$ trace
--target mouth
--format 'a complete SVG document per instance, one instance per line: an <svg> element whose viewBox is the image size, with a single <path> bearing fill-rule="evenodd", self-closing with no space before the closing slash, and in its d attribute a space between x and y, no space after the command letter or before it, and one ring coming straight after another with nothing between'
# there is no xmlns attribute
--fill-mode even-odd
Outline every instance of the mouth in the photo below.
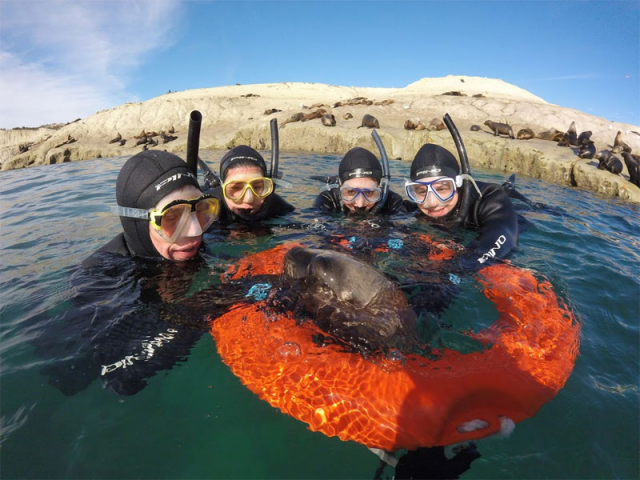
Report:
<svg viewBox="0 0 640 480"><path fill-rule="evenodd" d="M177 246L175 249L176 252L189 253L191 253L197 250L200 244L200 240L196 240L183 245Z"/></svg>

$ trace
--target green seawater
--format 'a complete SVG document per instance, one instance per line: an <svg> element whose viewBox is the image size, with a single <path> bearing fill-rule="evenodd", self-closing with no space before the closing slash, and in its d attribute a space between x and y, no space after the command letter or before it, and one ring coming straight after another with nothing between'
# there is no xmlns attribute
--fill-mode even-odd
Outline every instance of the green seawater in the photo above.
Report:
<svg viewBox="0 0 640 480"><path fill-rule="evenodd" d="M80 262L121 230L118 218L109 211L115 203L115 179L126 158L112 158L0 172L0 478L107 478L372 479L379 461L366 447L309 431L304 424L279 412L247 390L222 362L210 335L204 334L185 361L150 378L148 386L134 396L120 397L104 389L99 379L74 396L63 396L40 372L46 361L33 354L32 342L37 331L26 324L29 318L70 308L69 276ZM518 176L517 188L532 200L554 206L554 210L531 210L521 205L517 210L525 220L517 249L510 258L514 265L533 270L538 278L548 279L582 324L580 354L565 387L533 417L522 422L508 438L477 441L480 456L461 477L467 479L508 478L525 479L640 478L639 326L640 320L640 208L592 193ZM214 239L208 244L209 254L230 258L266 249L288 240L318 240L322 235L308 209L322 186L308 177L336 172L339 157L283 153L279 168L294 186L278 192L300 210L263 237L240 236L233 241ZM480 291L469 287L455 300L444 319L465 315L463 327L486 326L496 318ZM408 174L409 164L392 160L393 189L403 195L402 178ZM501 172L477 171L476 179L501 183L509 174ZM222 152L204 152L202 156L216 171ZM207 281L206 276L194 279L194 289ZM394 470L387 466L382 478L391 478ZM454 333L440 341L459 342Z"/></svg>

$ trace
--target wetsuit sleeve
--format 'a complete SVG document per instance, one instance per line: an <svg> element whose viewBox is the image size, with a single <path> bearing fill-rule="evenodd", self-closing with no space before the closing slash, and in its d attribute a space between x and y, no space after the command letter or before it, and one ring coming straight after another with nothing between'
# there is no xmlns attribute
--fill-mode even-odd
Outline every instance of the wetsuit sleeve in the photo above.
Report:
<svg viewBox="0 0 640 480"><path fill-rule="evenodd" d="M401 213L406 213L407 211L402 198L400 195L392 191L389 191L387 201L382 211L383 214L390 215Z"/></svg>
<svg viewBox="0 0 640 480"><path fill-rule="evenodd" d="M474 245L474 250L477 254L476 260L481 264L492 258L504 258L516 246L518 237L518 225L516 211L508 195L503 188L495 184L490 184L483 189L483 194L476 204L476 221L481 233Z"/></svg>
<svg viewBox="0 0 640 480"><path fill-rule="evenodd" d="M289 203L277 194L273 194L273 199L269 207L269 217L273 217L282 216L289 213L294 211L295 207Z"/></svg>
<svg viewBox="0 0 640 480"><path fill-rule="evenodd" d="M120 255L124 257L131 257L132 255L128 248L124 237L124 233L120 233L109 242L100 248L90 256L82 261L82 268L91 268L99 265L104 261L100 258L105 254L111 254Z"/></svg>
<svg viewBox="0 0 640 480"><path fill-rule="evenodd" d="M333 189L321 192L316 198L313 204L313 208L329 213L339 213L342 211L341 206L342 208L341 202L338 194L337 196L338 189Z"/></svg>

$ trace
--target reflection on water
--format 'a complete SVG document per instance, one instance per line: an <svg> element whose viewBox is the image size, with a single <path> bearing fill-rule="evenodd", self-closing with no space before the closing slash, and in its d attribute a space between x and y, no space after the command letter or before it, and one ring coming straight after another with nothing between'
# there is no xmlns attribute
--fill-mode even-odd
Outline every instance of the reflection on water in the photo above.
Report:
<svg viewBox="0 0 640 480"><path fill-rule="evenodd" d="M279 167L293 187L278 192L299 209L293 216L275 220L261 231L212 232L208 237L204 265L193 277L187 291L182 291L166 272L154 277L161 299L128 308L127 297L106 295L77 331L68 323L63 330L51 319L63 319L80 293L94 294L90 282L73 283L80 262L120 231L119 219L109 212L115 201L115 178L125 158L101 159L0 173L0 315L2 466L3 478L372 478L378 461L365 447L307 431L304 425L276 411L247 391L220 361L205 327L186 342L178 367L143 379L149 385L132 396L117 396L105 390L115 386L79 374L102 366L102 348L127 350L132 328L160 315L172 325L186 319L198 323L203 311L216 309L221 299L200 292L220 291L220 276L234 259L293 240L314 246L356 238L352 245L363 259L401 285L405 294L411 295L412 281L427 279L457 291L452 302L442 305L443 314L425 313L445 332L449 326L478 331L495 321L495 313L473 278L459 274L460 284L453 284L447 268L421 263L419 251L405 258L378 254L379 242L407 241L411 233L428 228L408 217L374 226L360 221L322 219L308 209L323 185L310 179L311 175L336 173L338 157L284 154ZM462 477L466 478L638 478L639 371L638 330L640 287L640 217L637 206L519 176L515 184L528 198L555 208L535 211L519 204L522 217L519 247L509 259L517 266L533 270L539 278L547 277L583 323L581 354L566 387L534 417L518 425L509 439L480 441L477 446L482 455ZM57 369L69 374L83 388L68 397L49 384L41 372ZM51 340L63 338L78 346L77 358L39 356ZM409 165L393 161L393 189L400 194ZM478 172L477 179L501 183L508 174ZM163 342L151 337L147 343L162 363ZM440 341L467 348L456 335L440 335ZM203 157L215 167L223 152L203 152ZM137 294L146 287L132 279L129 292ZM232 302L247 292L227 292L227 301ZM465 243L471 236L463 233L454 240ZM394 472L387 467L380 475L388 479Z"/></svg>

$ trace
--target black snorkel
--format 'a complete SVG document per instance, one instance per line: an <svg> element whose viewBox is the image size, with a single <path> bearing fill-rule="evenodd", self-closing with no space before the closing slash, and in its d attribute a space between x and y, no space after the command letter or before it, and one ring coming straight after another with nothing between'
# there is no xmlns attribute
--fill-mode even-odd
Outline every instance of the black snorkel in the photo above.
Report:
<svg viewBox="0 0 640 480"><path fill-rule="evenodd" d="M201 185L203 193L210 193L211 190L220 185L220 180L217 176L203 160L199 158L199 146L202 115L199 111L193 110L190 115L189 127L187 141L187 163L188 167L194 174L197 179L197 169L199 165L203 175L203 181Z"/></svg>
<svg viewBox="0 0 640 480"><path fill-rule="evenodd" d="M461 165L462 174L471 176L470 166L464 145L460 135L455 125L450 117L448 113L444 115L443 120L449 131L453 139L458 152ZM464 179L462 191L460 199L460 206L456 214L448 223L458 223L463 221L466 217L472 201L470 180Z"/></svg>
<svg viewBox="0 0 640 480"><path fill-rule="evenodd" d="M271 159L270 172L269 176L273 181L273 192L275 192L277 181L278 176L279 154L279 135L278 130L277 119L273 118L270 122L271 136Z"/></svg>
<svg viewBox="0 0 640 480"><path fill-rule="evenodd" d="M382 178L381 183L383 183L382 190L382 194L381 198L373 208L372 206L371 213L377 214L386 203L388 196L390 180L390 171L388 157L383 144L376 130L372 129L372 136L381 155L382 171Z"/></svg>
<svg viewBox="0 0 640 480"><path fill-rule="evenodd" d="M193 174L197 177L198 157L200 136L202 115L199 111L194 110L190 113L190 117L187 141L187 148L186 161L189 168Z"/></svg>

